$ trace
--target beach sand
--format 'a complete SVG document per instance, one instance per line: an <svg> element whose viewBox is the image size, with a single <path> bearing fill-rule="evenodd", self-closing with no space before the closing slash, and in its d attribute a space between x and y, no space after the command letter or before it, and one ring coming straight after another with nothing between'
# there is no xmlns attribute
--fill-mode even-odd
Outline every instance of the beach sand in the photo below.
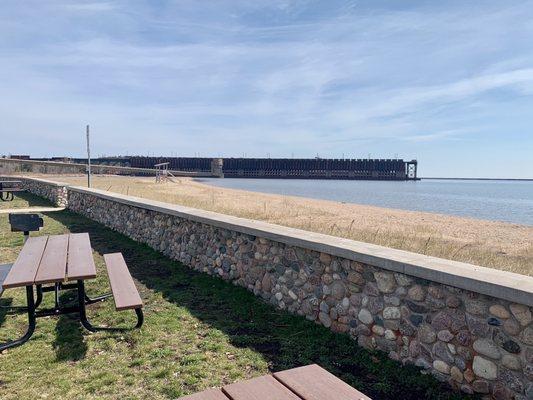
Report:
<svg viewBox="0 0 533 400"><path fill-rule="evenodd" d="M418 212L289 196L260 193L209 186L189 178L175 178L175 182L155 183L155 178L127 177L94 175L92 186L99 189L238 216L352 239L425 254L533 276L533 227L522 225L423 212ZM86 187L86 176L53 176L47 174L46 178Z"/></svg>

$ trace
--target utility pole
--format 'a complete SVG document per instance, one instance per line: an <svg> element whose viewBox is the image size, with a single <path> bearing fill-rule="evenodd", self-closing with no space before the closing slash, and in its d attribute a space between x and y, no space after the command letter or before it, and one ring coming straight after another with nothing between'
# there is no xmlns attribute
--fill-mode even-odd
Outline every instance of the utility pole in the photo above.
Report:
<svg viewBox="0 0 533 400"><path fill-rule="evenodd" d="M89 125L87 125L86 128L86 132L87 152L88 161L87 170L87 184L90 189L91 185L91 167L90 148L89 129Z"/></svg>

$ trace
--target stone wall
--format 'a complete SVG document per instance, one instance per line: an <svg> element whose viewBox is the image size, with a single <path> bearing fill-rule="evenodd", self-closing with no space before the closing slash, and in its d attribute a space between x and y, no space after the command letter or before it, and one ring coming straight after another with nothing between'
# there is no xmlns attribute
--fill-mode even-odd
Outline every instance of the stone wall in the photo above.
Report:
<svg viewBox="0 0 533 400"><path fill-rule="evenodd" d="M533 399L533 326L532 322L533 278L309 232L199 210L83 188L68 188L69 208L149 246L196 270L216 276L247 288L274 306L305 317L340 333L347 333L363 347L385 351L392 358L405 363L413 363L428 370L439 379L467 393L478 392L496 399Z"/></svg>
<svg viewBox="0 0 533 400"><path fill-rule="evenodd" d="M14 176L6 176L0 177L0 181L11 180L17 180L22 181L22 187L27 191L49 200L54 204L61 207L67 207L67 184L40 179L13 175Z"/></svg>
<svg viewBox="0 0 533 400"><path fill-rule="evenodd" d="M8 159L0 158L0 174L48 174L52 175L63 174L86 174L87 168L87 164L81 164L53 161L22 160L18 159ZM155 176L155 169L151 168L137 168L99 164L93 164L91 167L92 174L134 175L143 176ZM212 166L213 172L203 172L181 171L170 170L169 172L176 177L184 176L191 177L223 177L221 170L217 170L216 163Z"/></svg>
<svg viewBox="0 0 533 400"><path fill-rule="evenodd" d="M85 173L85 166L77 164L72 164L57 162L44 162L28 160L8 159L0 158L0 174L22 174L26 173L35 174L48 174L52 175L63 174L78 174Z"/></svg>

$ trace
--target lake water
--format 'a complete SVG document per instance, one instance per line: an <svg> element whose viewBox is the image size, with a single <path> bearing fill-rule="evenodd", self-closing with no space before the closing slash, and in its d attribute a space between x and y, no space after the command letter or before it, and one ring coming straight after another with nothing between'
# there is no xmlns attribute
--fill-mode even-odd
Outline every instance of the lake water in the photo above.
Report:
<svg viewBox="0 0 533 400"><path fill-rule="evenodd" d="M416 211L422 211L523 224L533 225L533 181L450 180L426 179L419 181L351 181L345 180L247 179L231 178L223 179L207 178L200 181L214 186L260 192L304 197L350 203L362 204Z"/></svg>

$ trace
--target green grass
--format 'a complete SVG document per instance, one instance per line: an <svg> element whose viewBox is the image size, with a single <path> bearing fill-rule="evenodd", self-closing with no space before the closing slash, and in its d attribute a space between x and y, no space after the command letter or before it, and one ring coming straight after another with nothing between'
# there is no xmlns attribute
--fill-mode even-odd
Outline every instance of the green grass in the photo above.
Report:
<svg viewBox="0 0 533 400"><path fill-rule="evenodd" d="M19 193L15 195L14 200L10 201L0 201L0 210L7 209L14 209L32 207L53 207L53 204L47 200L32 194L28 193Z"/></svg>
<svg viewBox="0 0 533 400"><path fill-rule="evenodd" d="M276 310L244 289L218 279L192 271L152 250L98 224L67 211L45 214L45 228L37 234L56 234L66 232L89 232L99 273L98 278L87 284L90 295L108 291L108 282L103 266L102 254L117 251L123 253L145 302L145 324L141 330L125 333L90 333L82 329L72 315L38 319L36 334L27 344L0 354L0 399L42 398L59 399L168 399L272 372L313 363L317 363L375 399L465 399L470 398L450 391L428 375L422 375L415 367L402 367L382 354L369 352L360 348L348 336L336 334L303 318ZM22 247L22 235L9 232L7 215L0 215L0 263L13 261ZM88 315L95 323L106 324L134 323L135 319L131 312L114 312L113 301L89 307ZM25 327L25 315L8 315L0 309L0 342L19 335ZM6 290L0 305L23 304L24 290ZM61 298L65 302L75 300L75 293L64 291ZM51 305L51 294L45 294L45 304Z"/></svg>

